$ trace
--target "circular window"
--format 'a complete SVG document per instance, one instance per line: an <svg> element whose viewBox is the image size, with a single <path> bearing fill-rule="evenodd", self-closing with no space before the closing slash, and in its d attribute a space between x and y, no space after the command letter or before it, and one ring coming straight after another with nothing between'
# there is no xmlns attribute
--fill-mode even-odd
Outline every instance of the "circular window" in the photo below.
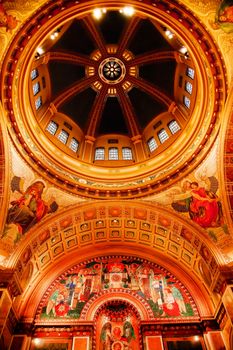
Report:
<svg viewBox="0 0 233 350"><path fill-rule="evenodd" d="M111 57L104 60L100 63L99 70L99 75L101 79L105 82L109 84L116 84L120 82L124 79L126 71L125 67L123 63L120 59L112 57Z"/></svg>

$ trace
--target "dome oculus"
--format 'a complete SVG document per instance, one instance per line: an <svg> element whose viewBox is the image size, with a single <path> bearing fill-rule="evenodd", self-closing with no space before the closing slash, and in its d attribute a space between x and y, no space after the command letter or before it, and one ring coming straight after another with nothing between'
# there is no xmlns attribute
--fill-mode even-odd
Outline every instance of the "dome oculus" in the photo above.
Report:
<svg viewBox="0 0 233 350"><path fill-rule="evenodd" d="M110 84L116 84L120 82L124 79L126 73L126 69L124 64L120 59L113 57L111 57L104 60L100 63L98 72L100 77L103 82Z"/></svg>

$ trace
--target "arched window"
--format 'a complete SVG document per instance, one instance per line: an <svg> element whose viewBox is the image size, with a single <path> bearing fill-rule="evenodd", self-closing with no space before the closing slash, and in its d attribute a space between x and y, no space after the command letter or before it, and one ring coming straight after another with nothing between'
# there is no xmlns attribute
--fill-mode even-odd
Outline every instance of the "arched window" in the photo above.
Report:
<svg viewBox="0 0 233 350"><path fill-rule="evenodd" d="M159 139L161 143L164 143L169 137L167 131L165 129L161 129L158 133L158 135L157 133Z"/></svg>
<svg viewBox="0 0 233 350"><path fill-rule="evenodd" d="M50 134L55 135L56 132L58 128L58 124L56 122L52 121L50 121L49 124L48 124L46 129Z"/></svg>
<svg viewBox="0 0 233 350"><path fill-rule="evenodd" d="M70 142L69 147L73 152L77 152L79 146L79 142L74 138L72 138Z"/></svg>
<svg viewBox="0 0 233 350"><path fill-rule="evenodd" d="M64 144L66 144L68 139L69 135L65 130L61 130L58 136L58 139Z"/></svg>
<svg viewBox="0 0 233 350"><path fill-rule="evenodd" d="M132 152L131 148L127 147L123 147L122 150L122 156L123 160L132 160Z"/></svg>
<svg viewBox="0 0 233 350"><path fill-rule="evenodd" d="M40 83L39 82L35 82L37 83L33 84L33 94L34 96L40 92Z"/></svg>
<svg viewBox="0 0 233 350"><path fill-rule="evenodd" d="M155 139L153 138L155 137L151 137L147 142L150 152L152 152L159 147L158 146L158 145Z"/></svg>
<svg viewBox="0 0 233 350"><path fill-rule="evenodd" d="M39 75L38 69L33 69L31 72L31 80L32 80L36 79Z"/></svg>
<svg viewBox="0 0 233 350"><path fill-rule="evenodd" d="M98 147L100 148L96 148L95 151L95 160L104 160L105 158L105 149L102 147Z"/></svg>
<svg viewBox="0 0 233 350"><path fill-rule="evenodd" d="M174 134L180 130L180 127L176 120L173 120L168 123L168 127L170 130L172 134Z"/></svg>
<svg viewBox="0 0 233 350"><path fill-rule="evenodd" d="M188 108L190 108L191 101L190 100L187 96L184 96L183 99L184 105Z"/></svg>
<svg viewBox="0 0 233 350"><path fill-rule="evenodd" d="M191 85L193 84L187 81L185 84L185 89L191 96L192 92L192 88L193 86Z"/></svg>
<svg viewBox="0 0 233 350"><path fill-rule="evenodd" d="M117 160L119 159L118 154L118 148L114 147L110 147L112 148L109 148L109 160Z"/></svg>
<svg viewBox="0 0 233 350"><path fill-rule="evenodd" d="M187 67L186 74L189 78L194 79L194 75L195 75L194 69L190 68L192 67Z"/></svg>
<svg viewBox="0 0 233 350"><path fill-rule="evenodd" d="M40 96L35 100L35 105L37 111L42 105L42 97Z"/></svg>

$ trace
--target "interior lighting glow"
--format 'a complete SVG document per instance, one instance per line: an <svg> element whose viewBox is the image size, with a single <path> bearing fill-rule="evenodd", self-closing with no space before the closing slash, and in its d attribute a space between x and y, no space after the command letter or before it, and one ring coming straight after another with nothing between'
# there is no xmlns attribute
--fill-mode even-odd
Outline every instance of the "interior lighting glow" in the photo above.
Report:
<svg viewBox="0 0 233 350"><path fill-rule="evenodd" d="M181 47L179 51L183 54L187 54L187 50L188 51L186 47L182 46L184 47Z"/></svg>
<svg viewBox="0 0 233 350"><path fill-rule="evenodd" d="M34 344L38 346L41 345L42 342L40 338L34 338L33 340Z"/></svg>
<svg viewBox="0 0 233 350"><path fill-rule="evenodd" d="M101 8L97 8L93 10L93 17L98 20L102 17L103 13L105 13L106 11L106 9L103 10ZM103 11L105 10L105 12Z"/></svg>
<svg viewBox="0 0 233 350"><path fill-rule="evenodd" d="M53 40L57 37L58 37L59 33L60 30L58 30L56 31L50 35L50 39Z"/></svg>
<svg viewBox="0 0 233 350"><path fill-rule="evenodd" d="M44 52L43 48L39 47L37 49L37 53L40 55L42 55Z"/></svg>
<svg viewBox="0 0 233 350"><path fill-rule="evenodd" d="M199 341L199 336L197 335L195 336L194 337L194 341L197 342Z"/></svg>
<svg viewBox="0 0 233 350"><path fill-rule="evenodd" d="M120 10L120 13L122 13L126 16L133 16L133 15L135 11L133 7L129 6L126 6Z"/></svg>
<svg viewBox="0 0 233 350"><path fill-rule="evenodd" d="M174 35L173 34L170 30L167 29L165 32L165 35L170 39L172 39Z"/></svg>

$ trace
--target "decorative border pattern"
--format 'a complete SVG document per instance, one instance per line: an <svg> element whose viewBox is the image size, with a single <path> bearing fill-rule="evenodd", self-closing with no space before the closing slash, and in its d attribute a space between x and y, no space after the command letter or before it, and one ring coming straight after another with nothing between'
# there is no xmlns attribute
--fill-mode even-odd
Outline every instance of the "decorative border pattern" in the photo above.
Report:
<svg viewBox="0 0 233 350"><path fill-rule="evenodd" d="M5 107L14 132L15 143L22 148L22 154L38 173L60 187L71 192L85 197L106 199L117 198L132 198L141 197L156 192L160 191L192 170L202 158L211 135L216 136L216 129L218 129L219 115L224 98L226 87L226 83L223 79L225 72L223 63L218 51L210 36L196 19L190 12L174 2L171 4L165 1L148 1L146 6L139 3L134 4L141 11L147 11L158 15L162 18L170 19L171 23L176 23L177 27L183 26L200 48L203 56L208 63L214 85L213 94L214 106L210 123L198 146L184 163L177 164L176 167L171 167L158 177L156 173L144 179L140 179L134 183L124 184L123 189L120 185L109 184L110 188L104 188L103 184L98 183L98 180L84 180L77 175L67 173L58 167L51 164L44 159L40 159L20 132L20 127L17 122L13 103L14 93L13 95L14 83L17 78L18 64L27 46L31 41L32 37L45 25L48 27L56 17L62 12L66 17L70 11L77 11L78 7L82 9L90 3L87 1L62 0L58 3L50 2L44 5L39 12L35 14L32 21L28 21L14 39L3 64L2 74L3 76L3 83L1 96L5 103ZM120 6L111 1L108 5Z"/></svg>

